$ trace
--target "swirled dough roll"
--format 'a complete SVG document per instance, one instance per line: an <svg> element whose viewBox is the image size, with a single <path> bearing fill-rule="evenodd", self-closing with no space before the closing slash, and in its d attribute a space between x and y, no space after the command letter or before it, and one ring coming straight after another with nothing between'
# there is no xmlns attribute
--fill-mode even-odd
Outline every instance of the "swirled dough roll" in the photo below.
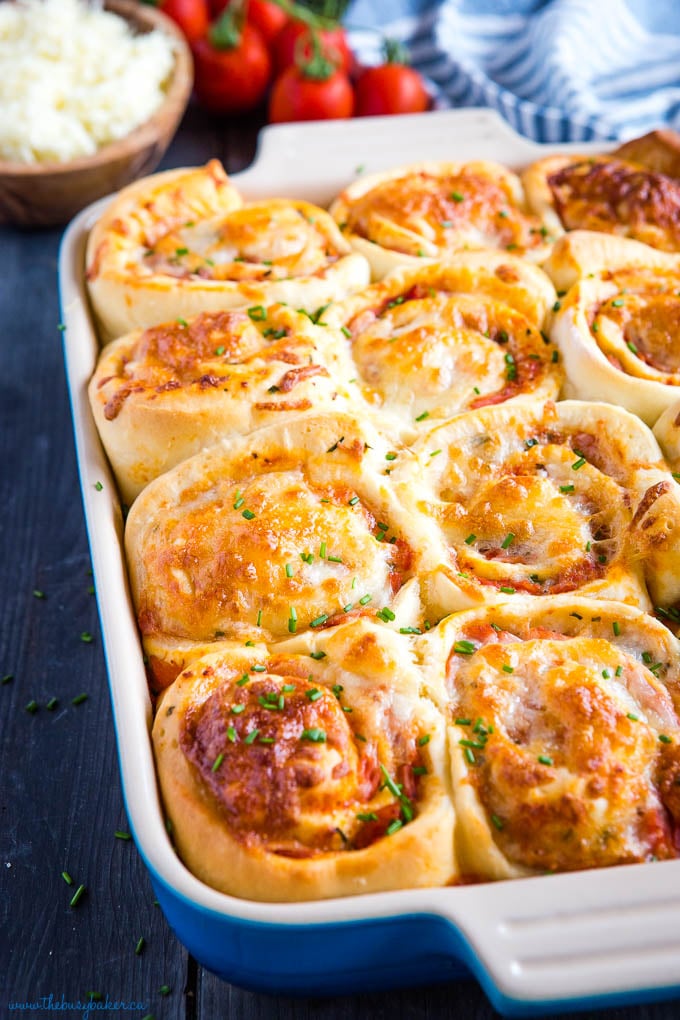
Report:
<svg viewBox="0 0 680 1020"><path fill-rule="evenodd" d="M298 632L337 625L359 615L386 616L398 627L418 624L422 619L417 576L432 559L427 542L429 524L395 498L389 478L384 473L388 443L376 430L346 415L309 415L220 443L185 461L148 485L133 504L126 526L126 550L134 602L152 673L162 685L186 665L192 644L202 652L208 643L226 638L277 640Z"/></svg>
<svg viewBox="0 0 680 1020"><path fill-rule="evenodd" d="M558 344L566 372L565 395L592 400L603 400L621 405L652 426L663 411L680 398L680 350L677 339L680 310L680 257L657 251L636 242L605 236L600 240L592 233L578 232L557 242L548 267L557 282L570 283L578 272L580 277L561 301L550 331L551 338Z"/></svg>
<svg viewBox="0 0 680 1020"><path fill-rule="evenodd" d="M531 165L521 176L530 209L543 219L551 233L555 238L566 230L584 229L629 237L663 250L672 252L680 250L680 181L611 155L591 156L556 155L544 158Z"/></svg>
<svg viewBox="0 0 680 1020"><path fill-rule="evenodd" d="M276 647L232 645L194 662L161 697L153 730L154 747L163 799L179 854L193 873L216 889L242 897L267 901L307 900L394 889L446 885L457 879L444 719L428 699L420 697L417 671L397 634L363 620L328 632L305 635L294 647L283 644Z"/></svg>
<svg viewBox="0 0 680 1020"><path fill-rule="evenodd" d="M373 280L380 279L394 267L420 265L423 259L438 260L463 249L502 249L541 262L549 252L548 232L541 219L528 211L519 177L499 164L487 161L471 162L421 162L398 167L389 171L360 177L342 192L331 206L331 212L352 247L369 259Z"/></svg>
<svg viewBox="0 0 680 1020"><path fill-rule="evenodd" d="M433 419L447 418L467 409L498 403L529 393L547 398L557 397L561 381L561 368L554 359L554 349L541 331L557 294L542 270L512 255L494 252L473 252L452 256L447 262L397 270L364 291L330 307L325 320L340 327L348 339L368 403L409 430L428 428Z"/></svg>
<svg viewBox="0 0 680 1020"><path fill-rule="evenodd" d="M650 616L617 602L597 602L566 595L537 600L521 597L496 606L453 615L415 643L434 696L448 713L459 860L462 874L480 879L497 879L678 857L680 822L680 657L680 645L668 630Z"/></svg>
<svg viewBox="0 0 680 1020"><path fill-rule="evenodd" d="M166 470L224 436L239 434L310 411L349 409L345 383L355 373L350 359L344 356L344 338L312 324L308 318L284 306L257 306L244 310L204 313L188 321L183 319L132 333L111 343L103 350L89 388L90 402L99 433L115 473L123 499L130 504L146 484ZM362 402L354 392L351 405Z"/></svg>
<svg viewBox="0 0 680 1020"><path fill-rule="evenodd" d="M417 492L417 509L435 523L448 552L431 584L430 599L448 612L521 594L544 596L571 591L597 598L615 598L643 608L650 608L645 580L656 603L664 605L680 597L678 546L680 531L679 506L674 484L650 431L631 414L609 405L567 401L556 404L527 400L464 414L420 437L412 447L418 466L400 454L392 476L398 490Z"/></svg>
<svg viewBox="0 0 680 1020"><path fill-rule="evenodd" d="M203 311L217 311L283 302L315 314L326 304L368 284L369 272L366 261L352 250L327 212L307 202L273 198L245 205L216 160L201 168L170 171L149 177L121 191L92 230L87 247L87 278L90 297L105 340L178 317L188 318Z"/></svg>

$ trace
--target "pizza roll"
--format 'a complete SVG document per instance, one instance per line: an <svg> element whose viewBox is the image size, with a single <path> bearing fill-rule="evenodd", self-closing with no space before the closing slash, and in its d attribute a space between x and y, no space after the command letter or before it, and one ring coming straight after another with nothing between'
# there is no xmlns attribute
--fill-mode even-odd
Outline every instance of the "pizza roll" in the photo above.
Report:
<svg viewBox="0 0 680 1020"><path fill-rule="evenodd" d="M428 699L419 697L418 674L398 636L365 620L322 634L305 635L298 649L232 646L193 662L160 700L153 730L153 740L162 795L178 852L191 871L206 883L226 893L264 901L307 900L386 890L450 884L457 878L453 839L454 818L446 758L446 737L443 717Z"/></svg>
<svg viewBox="0 0 680 1020"><path fill-rule="evenodd" d="M646 169L642 166L610 155L594 156L555 155L544 158L531 165L521 176L530 208L543 219L552 235L557 237L566 230L584 229L629 237L666 251L680 251L680 180Z"/></svg>
<svg viewBox="0 0 680 1020"><path fill-rule="evenodd" d="M680 816L680 645L665 627L643 612L615 602L596 602L564 594L540 600L521 597L500 605L452 615L415 645L435 697L445 706L448 716L459 860L462 874L480 879L497 879L678 857Z"/></svg>
<svg viewBox="0 0 680 1020"><path fill-rule="evenodd" d="M551 338L558 344L566 372L565 395L620 404L652 426L663 411L680 398L680 353L677 349L677 324L680 313L680 257L654 251L645 245L616 237L603 237L600 242L593 233L578 232L561 240L549 261L555 280L568 283L578 271L580 278L561 301L550 331Z"/></svg>
<svg viewBox="0 0 680 1020"><path fill-rule="evenodd" d="M396 266L417 266L425 259L438 260L462 249L499 249L515 252L537 262L542 261L549 252L548 232L540 218L528 212L519 178L500 164L488 161L466 162L420 162L359 178L342 192L331 206L331 213L355 250L364 254L370 263L373 279L379 279Z"/></svg>
<svg viewBox="0 0 680 1020"><path fill-rule="evenodd" d="M631 161L643 166L649 170L659 172L671 177L680 178L680 134L676 131L669 129L663 129L652 131L640 137L632 139L624 143L615 150L612 155L621 159Z"/></svg>
<svg viewBox="0 0 680 1020"><path fill-rule="evenodd" d="M432 419L449 417L464 410L501 402L528 393L549 398L558 396L562 370L553 357L554 350L541 330L557 296L545 273L515 256L493 252L471 252L452 257L445 263L395 270L379 283L331 307L326 315L327 322L339 325L348 338L366 399L383 414L400 421L407 430L429 427Z"/></svg>
<svg viewBox="0 0 680 1020"><path fill-rule="evenodd" d="M567 401L556 404L527 400L462 415L422 436L412 446L418 468L400 454L392 476L398 491L415 491L417 509L435 523L446 549L439 572L430 580L429 600L445 613L519 594L543 596L573 591L596 598L615 598L646 609L650 607L645 580L656 603L666 605L680 597L679 551L680 518L675 486L651 433L636 417L610 405Z"/></svg>
<svg viewBox="0 0 680 1020"><path fill-rule="evenodd" d="M99 433L114 470L123 499L129 504L150 480L222 437L246 433L264 425L306 412L350 407L342 380L348 381L354 371L350 358L343 358L344 338L332 340L329 330L313 325L308 318L285 306L255 306L242 310L203 313L189 321L182 319L134 332L107 345L101 355L89 388L90 402Z"/></svg>
<svg viewBox="0 0 680 1020"><path fill-rule="evenodd" d="M165 172L148 178L121 191L92 230L88 243L86 275L90 297L106 340L177 317L188 318L202 311L215 311L284 302L317 314L324 304L368 284L368 265L348 244L327 212L305 201L273 199L244 204L216 160L201 168Z"/></svg>
<svg viewBox="0 0 680 1020"><path fill-rule="evenodd" d="M187 642L203 650L206 643L227 638L277 640L305 630L337 625L359 615L380 616L398 627L415 625L422 619L416 576L429 555L417 517L398 502L383 471L388 445L379 432L347 415L309 415L219 443L184 462L151 483L134 502L126 526L126 549L133 597L152 672L157 672L161 683L168 681L173 664L181 668L187 662Z"/></svg>

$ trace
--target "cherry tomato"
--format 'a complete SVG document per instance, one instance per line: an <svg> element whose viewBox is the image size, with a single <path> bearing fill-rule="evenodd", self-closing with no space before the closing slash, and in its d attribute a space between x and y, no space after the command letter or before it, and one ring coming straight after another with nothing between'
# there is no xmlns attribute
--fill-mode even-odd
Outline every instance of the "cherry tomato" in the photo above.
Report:
<svg viewBox="0 0 680 1020"><path fill-rule="evenodd" d="M269 0L248 0L247 20L259 30L267 45L271 47L274 40L287 22L288 17L281 7Z"/></svg>
<svg viewBox="0 0 680 1020"><path fill-rule="evenodd" d="M288 16L282 8L269 0L248 0L246 10L246 20L259 30L267 45L271 46L276 37L288 20ZM230 4L231 0L210 0L210 7L213 17L219 16Z"/></svg>
<svg viewBox="0 0 680 1020"><path fill-rule="evenodd" d="M295 63L309 59L312 54L311 38L303 39L310 36L310 29L304 22L292 19L286 23L276 37L273 44L273 52L275 71L277 75ZM332 28L316 30L321 43L323 55L347 75L352 71L354 60L344 29L339 25Z"/></svg>
<svg viewBox="0 0 680 1020"><path fill-rule="evenodd" d="M423 112L428 109L429 97L420 74L412 68L398 63L387 63L376 67L368 68L361 73L355 85L356 108L355 113L359 116L411 113Z"/></svg>
<svg viewBox="0 0 680 1020"><path fill-rule="evenodd" d="M205 34L209 25L209 15L208 0L161 0L160 9L178 25L189 42L193 43Z"/></svg>
<svg viewBox="0 0 680 1020"><path fill-rule="evenodd" d="M195 43L193 47L195 70L194 89L199 103L209 110L218 113L237 113L249 111L258 105L264 97L270 79L271 62L265 43L257 30L246 22L234 40L234 45L222 45L214 29Z"/></svg>
<svg viewBox="0 0 680 1020"><path fill-rule="evenodd" d="M273 123L308 120L333 119L347 118L352 116L354 99L351 85L346 74L340 70L335 70L327 77L322 79L309 77L303 70L294 65L287 68L274 82L269 105L269 120Z"/></svg>

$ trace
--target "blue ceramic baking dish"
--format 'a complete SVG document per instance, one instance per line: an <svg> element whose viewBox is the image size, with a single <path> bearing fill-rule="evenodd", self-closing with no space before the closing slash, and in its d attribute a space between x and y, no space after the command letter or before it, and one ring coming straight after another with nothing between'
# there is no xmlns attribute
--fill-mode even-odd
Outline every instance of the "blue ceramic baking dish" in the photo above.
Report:
<svg viewBox="0 0 680 1020"><path fill-rule="evenodd" d="M157 789L149 735L152 712L122 551L122 518L113 481L90 414L86 391L99 349L84 290L83 269L87 234L105 205L105 199L81 213L65 233L60 258L60 281L66 362L81 479L107 661L124 793L130 823L162 908L178 937L200 963L232 983L258 991L313 995L344 993L451 980L471 972L482 984L495 1008L506 1015L541 1015L553 1011L645 1001L680 995L680 861L453 888L405 891L302 904L265 904L242 900L216 892L190 874L176 855L165 827ZM558 147L537 146L515 135L490 111L469 110L428 114L417 118L377 118L309 125L289 125L265 129L255 164L235 180L249 199L283 193L325 204L354 176L358 164L372 171L418 159L494 159L516 168ZM103 492L94 483L106 480Z"/></svg>

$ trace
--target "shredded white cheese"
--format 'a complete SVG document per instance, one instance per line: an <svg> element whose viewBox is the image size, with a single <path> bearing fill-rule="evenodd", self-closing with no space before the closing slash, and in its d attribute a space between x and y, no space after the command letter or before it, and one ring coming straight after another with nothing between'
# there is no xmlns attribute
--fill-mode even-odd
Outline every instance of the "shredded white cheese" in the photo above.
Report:
<svg viewBox="0 0 680 1020"><path fill-rule="evenodd" d="M30 163L55 161L63 162L91 154L106 144L125 135L149 118L161 104L175 62L172 38L159 31L134 35L125 19L101 9L96 2L88 6L80 0L20 0L16 3L0 3L0 159Z"/></svg>

